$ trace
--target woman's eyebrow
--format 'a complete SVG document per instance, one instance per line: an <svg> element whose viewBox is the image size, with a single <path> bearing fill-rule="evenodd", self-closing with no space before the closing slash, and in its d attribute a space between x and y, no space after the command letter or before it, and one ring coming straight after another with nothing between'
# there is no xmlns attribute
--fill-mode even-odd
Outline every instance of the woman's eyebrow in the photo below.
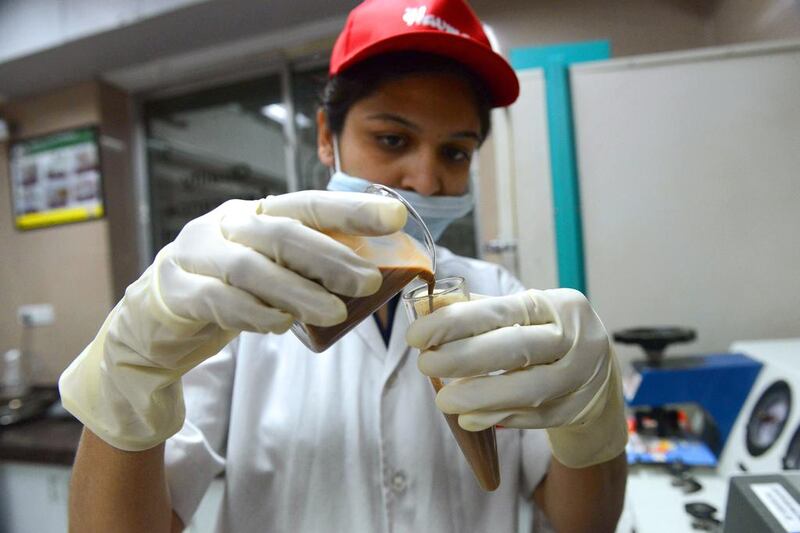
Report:
<svg viewBox="0 0 800 533"><path fill-rule="evenodd" d="M418 125L401 116L395 114L389 113L376 113L378 114L369 115L366 119L373 120L377 120L394 122L413 130L418 132L421 131L421 127Z"/></svg>
<svg viewBox="0 0 800 533"><path fill-rule="evenodd" d="M466 131L462 131L454 133L449 137L452 139L470 139L474 140L479 143L481 142L481 137L477 132L469 130L464 130Z"/></svg>
<svg viewBox="0 0 800 533"><path fill-rule="evenodd" d="M368 120L390 121L408 128L416 132L420 132L423 129L418 125L399 115L388 113L378 113L367 116ZM452 139L471 139L481 143L481 138L478 132L470 130L466 130L453 133L449 137Z"/></svg>

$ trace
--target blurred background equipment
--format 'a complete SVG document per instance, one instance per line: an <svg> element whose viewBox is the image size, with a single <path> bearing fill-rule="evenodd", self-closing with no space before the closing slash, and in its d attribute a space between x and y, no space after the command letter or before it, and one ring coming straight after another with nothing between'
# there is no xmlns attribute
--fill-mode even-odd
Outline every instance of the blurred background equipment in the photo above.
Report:
<svg viewBox="0 0 800 533"><path fill-rule="evenodd" d="M741 529L741 524L753 524L753 517L743 519L738 511L729 517L733 504L739 512L756 513L752 501L733 503L730 498L753 499L754 495L744 482L730 477L740 475L769 474L778 479L790 479L780 472L797 471L800 466L800 400L797 393L800 383L800 341L792 339L734 342L728 354L667 357L665 366L651 367L638 361L632 366L639 371L628 376L626 394L632 413L628 458L631 464L626 503L636 518L637 531L688 531L693 527L720 532L724 520L726 531L772 531L768 529ZM631 340L637 336L629 332L619 336ZM655 331L648 331L644 337L651 340ZM760 524L772 524L762 516Z"/></svg>
<svg viewBox="0 0 800 533"><path fill-rule="evenodd" d="M800 469L800 339L745 341L734 343L730 350L742 353L764 365L731 431L730 442L721 458L720 470L727 474L740 472L751 473L763 473Z"/></svg>
<svg viewBox="0 0 800 533"><path fill-rule="evenodd" d="M18 320L21 327L20 347L6 351L0 361L0 426L8 426L40 417L58 400L58 393L53 386L35 386L32 378L36 363L36 355L34 337L35 328L51 325L55 319L52 307L46 304L20 306L18 310Z"/></svg>
<svg viewBox="0 0 800 533"><path fill-rule="evenodd" d="M628 457L629 463L656 463L714 467L725 445L735 421L761 368L760 363L740 353L689 355L664 359L663 353L669 344L693 341L696 333L692 329L671 327L667 328L637 328L615 332L613 336L616 342L641 346L646 355L645 361L634 361L625 382L626 400L632 411Z"/></svg>
<svg viewBox="0 0 800 533"><path fill-rule="evenodd" d="M735 476L731 480L726 512L724 533L780 533L800 531L800 473L782 473L767 475L745 476Z"/></svg>

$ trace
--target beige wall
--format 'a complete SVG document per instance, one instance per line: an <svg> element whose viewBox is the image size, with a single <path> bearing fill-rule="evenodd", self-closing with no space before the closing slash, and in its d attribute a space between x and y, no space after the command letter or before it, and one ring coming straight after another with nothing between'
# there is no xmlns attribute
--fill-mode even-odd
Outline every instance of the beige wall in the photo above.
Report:
<svg viewBox="0 0 800 533"><path fill-rule="evenodd" d="M24 138L79 126L99 125L103 137L116 132L124 143L121 156L101 147L104 179L109 217L99 220L22 232L15 229L12 217L6 143L0 143L0 241L2 245L2 259L0 263L0 352L20 346L22 331L16 316L19 305L34 303L51 303L55 311L55 323L50 326L32 328L29 338L29 347L34 356L34 381L41 383L53 383L68 362L91 340L115 299L113 285L123 285L121 278L114 284L109 237L111 221L121 215L132 219L124 209L124 201L120 199L120 182L130 183L130 176L122 159L125 155L125 131L119 124L128 118L124 95L105 86L90 82L48 94L9 103L0 108L0 115L13 126L13 138ZM123 234L129 222L117 222L115 231ZM117 263L131 255L123 251L116 259Z"/></svg>
<svg viewBox="0 0 800 533"><path fill-rule="evenodd" d="M560 0L556 1L506 0L501 2L490 0L472 0L475 10L496 32L505 50L516 47L602 39L610 39L614 56L641 54L700 47L711 44L704 15L689 2L658 0Z"/></svg>
<svg viewBox="0 0 800 533"><path fill-rule="evenodd" d="M720 0L709 22L715 44L726 44L756 41L800 38L800 3L796 0Z"/></svg>
<svg viewBox="0 0 800 533"><path fill-rule="evenodd" d="M515 47L601 39L610 39L614 57L644 54L743 42L800 38L800 3L796 0L706 0L699 2L692 0L563 0L556 1L508 0L500 2L493 0L471 0L475 10L497 33L505 50Z"/></svg>

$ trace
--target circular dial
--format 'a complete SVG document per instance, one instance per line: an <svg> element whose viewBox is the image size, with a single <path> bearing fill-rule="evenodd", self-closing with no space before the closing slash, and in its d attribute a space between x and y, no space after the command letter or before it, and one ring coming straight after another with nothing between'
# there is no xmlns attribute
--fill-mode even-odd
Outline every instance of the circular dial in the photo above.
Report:
<svg viewBox="0 0 800 533"><path fill-rule="evenodd" d="M788 384L784 381L777 381L768 387L759 399L754 407L747 424L746 441L748 452L754 456L762 455L774 444L782 432L789 416L791 404L791 393Z"/></svg>
<svg viewBox="0 0 800 533"><path fill-rule="evenodd" d="M799 426L792 437L785 456L783 459L783 466L785 470L800 470L800 426Z"/></svg>

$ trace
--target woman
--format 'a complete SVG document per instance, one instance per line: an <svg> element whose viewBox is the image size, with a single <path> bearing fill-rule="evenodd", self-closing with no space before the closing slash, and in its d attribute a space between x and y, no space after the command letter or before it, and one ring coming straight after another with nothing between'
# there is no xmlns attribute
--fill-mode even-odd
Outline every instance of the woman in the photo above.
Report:
<svg viewBox="0 0 800 533"><path fill-rule="evenodd" d="M620 512L625 480L625 429L618 375L605 330L584 297L572 290L528 291L499 267L439 250L438 275L464 275L472 291L488 297L444 309L409 325L391 304L319 356L285 333L294 319L322 327L345 321L346 311L337 295L364 296L376 292L382 278L376 267L325 235L323 231L381 235L403 228L406 211L398 201L357 193L370 181L390 185L418 207L436 234L471 207L469 161L489 132L489 108L511 104L519 92L516 76L504 60L492 52L478 20L463 1L368 0L353 10L331 56L331 75L318 116L320 160L335 170L328 191L304 191L256 201L231 201L190 223L128 290L88 347L65 372L60 382L63 404L86 425L74 468L70 516L74 531L179 531L191 518L211 479L225 472L226 489L218 531L516 531L518 497L534 498L559 531L612 531ZM436 407L458 416L463 428L476 431L497 424L502 486L492 494L479 489ZM419 370L434 377L463 377L442 389L433 403L427 379Z"/></svg>

